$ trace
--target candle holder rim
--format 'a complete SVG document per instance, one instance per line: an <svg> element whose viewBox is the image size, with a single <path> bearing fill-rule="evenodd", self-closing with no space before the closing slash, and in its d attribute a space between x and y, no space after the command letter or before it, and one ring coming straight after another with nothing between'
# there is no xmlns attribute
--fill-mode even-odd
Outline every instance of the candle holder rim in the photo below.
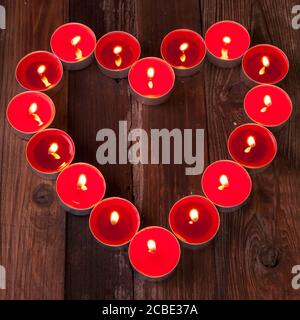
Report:
<svg viewBox="0 0 300 320"><path fill-rule="evenodd" d="M231 158L235 161L232 162L235 162L245 168L252 169L259 169L267 167L275 158L277 154L278 148L277 140L276 139L273 133L266 127L260 124L256 123L245 123L247 124L243 124L234 129L229 136L227 142L227 148ZM234 157L233 157L229 147L229 143L233 133L238 129L245 126L256 126L260 127L267 132L270 137L271 138L274 145L275 150L274 154L271 159L262 166L254 166L242 164Z"/></svg>
<svg viewBox="0 0 300 320"><path fill-rule="evenodd" d="M131 242L131 241L134 237L139 231L141 222L140 215L140 214L136 206L130 201L126 199L121 197L114 196L112 197L104 198L97 203L92 210L92 211L89 217L89 228L95 240L101 244L107 247L116 248L120 247L124 247ZM94 211L98 206L104 202L113 200L116 199L121 200L133 206L136 214L137 220L137 227L133 236L127 241L123 243L114 245L110 244L108 244L102 241L97 237L96 236L92 229L91 225L91 221L92 215Z"/></svg>
<svg viewBox="0 0 300 320"><path fill-rule="evenodd" d="M15 130L21 134L32 135L47 129L52 123L55 117L56 113L56 109L55 105L53 101L48 95L43 92L32 90L28 90L30 91L26 91L19 93L12 98L9 102L6 109L6 118L11 127ZM42 97L48 100L52 113L51 117L46 125L41 127L39 130L31 132L29 132L17 129L11 122L9 116L8 118L8 113L11 103L14 102L15 99L21 96L29 94L30 93L34 93L40 95L44 96Z"/></svg>
<svg viewBox="0 0 300 320"><path fill-rule="evenodd" d="M177 28L179 29L175 29L167 33L163 38L161 42L160 49L160 53L163 60L167 62L170 66L176 70L187 70L195 68L195 67L200 65L204 60L206 56L207 50L206 42L205 41L201 34L196 31L186 28ZM163 52L162 48L165 40L169 35L176 32L177 31L186 31L194 33L200 40L203 43L204 47L204 52L203 56L200 60L200 61L188 67L180 66L176 66L170 63L166 58L163 53Z"/></svg>
<svg viewBox="0 0 300 320"><path fill-rule="evenodd" d="M62 63L58 57L53 53L49 51L43 50L36 50L38 51L33 51L28 53L19 60L15 69L15 78L20 86L27 91L36 91L44 93L51 91L53 88L57 87L60 82L62 81L64 73L64 71ZM55 58L55 59L58 63L59 67L60 75L59 77L51 87L37 90L35 89L30 88L23 85L19 78L17 74L17 72L20 66L25 60L26 59L33 54L39 54L37 53L41 53L49 55Z"/></svg>
<svg viewBox="0 0 300 320"><path fill-rule="evenodd" d="M82 212L93 209L103 198L105 196L106 190L106 182L104 177L100 170L95 166L91 164L84 162L74 162L76 163L71 163L65 167L60 171L59 172L56 180L55 187L56 193L62 203L66 206L72 209L80 212L81 210ZM102 196L101 199L94 204L89 207L83 208L77 208L69 204L68 204L63 200L58 192L57 186L57 182L62 173L68 168L76 166L77 165L84 165L92 168L96 170L100 177L101 177L104 184L104 191Z"/></svg>
<svg viewBox="0 0 300 320"><path fill-rule="evenodd" d="M244 74L247 78L249 80L252 82L253 82L258 85L263 85L267 84L270 85L274 85L284 80L288 74L289 73L290 65L289 60L287 56L284 51L280 48L274 45L270 44L265 44L261 43L263 44L258 44L251 47L246 51L242 59L242 69ZM282 55L284 59L287 64L287 69L285 74L278 80L270 82L267 83L258 81L250 77L246 71L245 70L244 64L246 55L247 55L252 49L263 46L271 47L279 51Z"/></svg>
<svg viewBox="0 0 300 320"><path fill-rule="evenodd" d="M93 30L88 26L82 23L76 22L68 22L56 28L52 34L50 40L50 46L52 53L56 56L63 62L69 64L76 64L86 60L87 59L89 59L94 53L97 43L97 39L95 34ZM57 31L66 26L67 25L79 25L87 29L91 32L91 34L93 37L94 41L94 45L92 50L89 55L85 56L82 60L76 61L72 60L66 60L57 56L53 49L52 42L53 38Z"/></svg>
<svg viewBox="0 0 300 320"><path fill-rule="evenodd" d="M244 202L248 200L251 194L253 186L253 183L250 175L243 165L242 165L236 161L224 159L225 160L218 160L213 162L206 167L202 175L201 182L201 186L204 194L208 199L208 197L203 187L203 179L206 172L211 166L217 163L223 163L225 162L230 163L236 165L242 169L248 178L250 182L250 185L249 192L246 198L244 199L240 202L234 205L235 208L236 207L241 206ZM227 206L221 205L209 199L214 205L222 209L231 209L233 206Z"/></svg>
<svg viewBox="0 0 300 320"><path fill-rule="evenodd" d="M141 54L141 46L139 40L133 35L125 31L119 30L116 30L103 34L96 43L94 51L94 55L97 62L102 68L110 72L114 72L118 73L123 72L130 69L134 63L135 64L140 58ZM136 42L138 46L138 50L137 61L136 61L132 64L124 68L114 69L109 68L103 65L99 60L96 53L96 50L101 40L102 40L106 37L111 34L115 34L117 33L121 33L126 35L130 37Z"/></svg>
<svg viewBox="0 0 300 320"><path fill-rule="evenodd" d="M172 66L165 60L161 58L152 56L148 56L148 57L141 58L131 65L128 75L128 81L130 88L134 93L134 94L142 97L151 98L157 98L163 96L163 97L166 96L171 93L173 89L175 84L175 80L176 76ZM149 59L154 59L164 63L167 65L172 74L172 85L168 91L162 95L157 96L151 95L143 95L135 90L135 89L132 85L131 81L130 80L130 75L132 71L132 70L137 63L144 60L148 60Z"/></svg>
<svg viewBox="0 0 300 320"><path fill-rule="evenodd" d="M291 115L293 111L293 103L289 95L285 90L278 86L271 84L261 84L259 85L254 87L249 90L246 94L244 100L243 107L244 105L244 110L249 119L253 121L255 123L268 128L275 128L280 126L287 122ZM280 91L285 95L289 102L291 109L290 107L290 111L286 120L284 120L279 123L275 125L268 125L257 121L251 117L247 111L247 109L245 103L248 96L250 94L258 88L262 88L260 87L269 87L274 88L279 91Z"/></svg>
<svg viewBox="0 0 300 320"><path fill-rule="evenodd" d="M176 268L178 265L180 261L181 255L181 247L178 239L173 232L161 226L152 225L150 226L144 227L143 229L139 230L131 240L129 244L128 252L128 256L130 263L134 269L135 270L142 275L147 278L154 279L158 279L163 278L168 275L172 273ZM132 262L130 252L133 239L140 233L148 229L152 229L154 228L163 229L163 230L168 232L175 240L178 247L178 259L176 262L176 263L170 271L162 275L156 276L150 276L141 271L136 268Z"/></svg>
<svg viewBox="0 0 300 320"><path fill-rule="evenodd" d="M204 38L204 39L206 43L206 38L207 34L214 26L224 22L227 22L238 25L245 31L246 31L247 36L249 41L248 41L249 43L246 51L237 57L235 58L229 58L223 61L230 61L228 62L236 61L242 58L249 49L250 47L251 41L251 37L249 32L247 28L240 23L236 21L232 20L222 20L213 24L206 30ZM206 49L209 54L210 54L214 57L221 60L222 59L218 56L217 56L209 50L209 49L206 45Z"/></svg>
<svg viewBox="0 0 300 320"><path fill-rule="evenodd" d="M207 244L216 237L217 233L218 233L221 225L221 221L219 212L216 206L210 199L205 196L199 195L189 195L182 198L175 202L170 210L168 218L169 226L173 234L182 242L188 245L196 247L199 246ZM178 203L186 199L193 198L193 197L200 198L210 203L212 206L215 212L218 219L218 224L216 229L213 235L207 240L202 242L196 243L188 242L177 233L176 233L172 227L171 221L170 220L173 209Z"/></svg>
<svg viewBox="0 0 300 320"><path fill-rule="evenodd" d="M74 159L75 155L75 144L73 140L69 134L65 131L60 129L54 128L47 128L43 130L36 133L31 137L26 146L26 156L27 162L33 170L46 175L53 175L58 174L70 165ZM67 135L71 144L73 151L72 155L66 166L61 170L51 172L47 171L42 171L38 169L35 168L29 160L28 153L28 148L31 141L33 139L38 135L45 132L46 131L58 131L62 133Z"/></svg>

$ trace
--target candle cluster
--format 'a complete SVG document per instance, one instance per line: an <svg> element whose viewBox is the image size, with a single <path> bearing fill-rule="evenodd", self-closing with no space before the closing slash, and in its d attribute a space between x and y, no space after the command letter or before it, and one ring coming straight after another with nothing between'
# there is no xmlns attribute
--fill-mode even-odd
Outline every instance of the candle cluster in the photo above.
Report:
<svg viewBox="0 0 300 320"><path fill-rule="evenodd" d="M129 244L128 254L130 262L136 271L148 278L163 278L171 273L176 267L180 259L181 250L178 239L186 246L198 248L211 241L216 235L220 226L219 211L234 211L241 207L249 198L252 188L252 181L247 169L261 169L270 164L276 155L277 147L276 139L266 127L279 127L287 121L292 111L292 103L286 92L273 85L285 78L289 67L287 58L281 50L271 45L260 45L250 48L250 37L248 31L241 25L233 21L222 21L215 24L208 29L204 39L195 31L184 29L173 30L163 38L161 45L161 58L147 57L140 59L141 47L137 38L125 32L116 31L105 34L98 42L92 30L86 26L78 23L68 23L58 28L51 37L51 52L37 51L29 54L20 61L16 69L16 78L20 85L28 91L15 96L10 102L7 109L7 118L10 124L21 137L29 140L26 151L28 162L35 172L46 178L56 179L56 192L65 210L77 215L85 215L90 214L89 225L91 233L101 245L112 247L121 247ZM210 62L220 67L227 68L235 67L242 62L242 78L251 86L260 84L247 93L244 103L245 112L253 122L238 127L231 134L228 140L228 151L234 161L224 160L217 161L208 166L203 174L201 183L204 196L194 195L185 197L176 202L169 212L169 226L172 231L156 226L148 227L139 231L140 223L140 216L136 207L127 200L116 197L103 199L106 189L105 179L97 168L86 163L72 163L75 153L75 146L70 136L62 130L47 127L51 125L55 112L54 102L42 92L50 94L61 85L63 74L63 67L68 70L78 70L86 67L92 62L94 55L101 71L107 76L113 78L127 78L131 92L142 104L155 105L165 102L171 95L175 81L175 76L190 76L199 71L206 54Z"/></svg>

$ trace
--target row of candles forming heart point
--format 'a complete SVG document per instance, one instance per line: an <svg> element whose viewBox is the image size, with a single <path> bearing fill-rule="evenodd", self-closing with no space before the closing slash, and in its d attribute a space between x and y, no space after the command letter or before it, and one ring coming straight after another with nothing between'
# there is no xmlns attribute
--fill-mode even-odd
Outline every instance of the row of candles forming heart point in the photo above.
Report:
<svg viewBox="0 0 300 320"><path fill-rule="evenodd" d="M243 26L233 21L221 21L210 27L205 36L205 40L195 31L184 29L174 30L165 36L161 45L162 59L155 57L147 57L140 60L141 47L137 39L126 32L118 31L107 33L97 42L93 31L86 26L78 23L68 23L59 27L52 36L51 43L52 53L44 51L33 52L25 56L18 64L16 70L16 79L26 91L14 97L10 102L7 109L7 119L18 135L25 139L29 140L26 151L28 162L37 174L49 178L56 179L56 190L63 206L67 211L77 215L90 214L89 225L93 236L103 245L111 247L121 247L129 244L128 252L130 261L135 270L147 278L161 279L170 274L176 267L179 261L181 252L177 237L185 245L191 247L200 247L212 240L219 230L220 220L218 209L222 211L235 211L247 201L251 192L252 184L248 171L255 171L263 169L271 163L277 153L277 143L271 131L267 127L274 129L282 126L290 117L292 110L292 104L288 94L274 84L280 82L287 74L289 67L288 58L279 48L264 44L250 48L250 35ZM63 66L68 70L78 70L87 67L95 57L102 72L110 78L128 78L130 89L137 100L146 105L155 105L163 103L170 95L174 86L175 76L189 76L197 73L207 53L210 62L220 67L231 68L242 63L242 79L252 88L245 97L244 110L252 122L238 127L232 132L228 140L228 149L233 161L223 160L215 162L208 166L202 176L202 189L205 196L193 195L180 199L172 208L169 214L169 225L172 232L157 226L148 227L139 231L140 223L139 213L135 206L127 200L115 197L103 199L106 188L105 179L97 168L86 163L72 163L75 152L75 146L70 136L65 132L54 128L48 129L54 118L55 107L50 97L44 93L52 94L61 86L63 75Z"/></svg>

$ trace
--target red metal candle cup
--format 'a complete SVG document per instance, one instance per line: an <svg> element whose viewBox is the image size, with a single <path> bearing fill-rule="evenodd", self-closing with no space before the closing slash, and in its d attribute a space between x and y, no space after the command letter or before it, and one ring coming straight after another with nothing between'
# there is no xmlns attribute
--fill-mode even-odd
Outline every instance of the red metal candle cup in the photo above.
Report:
<svg viewBox="0 0 300 320"><path fill-rule="evenodd" d="M206 48L204 40L197 32L191 30L185 29L177 29L167 34L164 38L161 45L161 54L164 60L166 60L173 68L177 76L190 76L198 72L206 54Z"/></svg>
<svg viewBox="0 0 300 320"><path fill-rule="evenodd" d="M232 159L239 163L243 166L257 172L258 169L266 168L273 160L275 158L277 151L277 143L275 138L273 134L266 128L260 125L256 124L246 124L240 126L233 131L230 136L228 140L228 149Z"/></svg>
<svg viewBox="0 0 300 320"><path fill-rule="evenodd" d="M212 240L218 232L220 224L220 219L219 214L215 206L211 201L204 197L196 195L192 195L181 199L175 203L170 212L169 217L169 224L171 229L178 239L188 246L197 247L201 247Z"/></svg>
<svg viewBox="0 0 300 320"><path fill-rule="evenodd" d="M128 79L131 91L138 101L146 105L158 105L164 103L170 96L172 92L174 86L175 80L175 75L173 70L171 66L165 61L159 58L153 57L148 57L137 61L131 68L129 72Z"/></svg>
<svg viewBox="0 0 300 320"><path fill-rule="evenodd" d="M86 163L76 163L70 165L63 170L59 175L56 182L56 191L61 201L63 208L67 211L73 214L82 216L83 215L88 215L96 204L103 198L106 188L105 180L100 171L95 167Z"/></svg>
<svg viewBox="0 0 300 320"><path fill-rule="evenodd" d="M53 54L49 52L45 51L36 51L31 53L30 53L20 60L16 68L16 78L18 82L21 86L27 90L40 91L47 92L48 94L52 94L56 92L60 87L62 83L63 73L63 67L59 59Z"/></svg>
<svg viewBox="0 0 300 320"><path fill-rule="evenodd" d="M132 203L125 199L114 197L112 198L108 198L103 200L95 206L90 216L89 224L91 232L97 241L106 246L117 248L127 245L138 231L140 224L140 218L138 210Z"/></svg>
<svg viewBox="0 0 300 320"><path fill-rule="evenodd" d="M280 82L284 79L288 72L289 68L289 62L287 57L283 51L277 47L267 44L262 44L253 47L249 49L246 53L243 58L242 65L242 79L247 85L251 87L260 84L275 84Z"/></svg>
<svg viewBox="0 0 300 320"><path fill-rule="evenodd" d="M240 24L234 21L221 21L212 25L207 31L205 37L208 58L210 62L219 67L226 68L231 68L236 66L240 64L243 56L248 49L250 45L250 36L246 28Z"/></svg>
<svg viewBox="0 0 300 320"><path fill-rule="evenodd" d="M251 194L252 186L252 181L247 171L242 166L235 162L226 160L221 160L213 163L207 167L202 176L201 185L202 183L202 189L206 197L212 201L222 212L232 212L237 210L245 204Z"/></svg>
<svg viewBox="0 0 300 320"><path fill-rule="evenodd" d="M247 94L244 101L244 109L248 117L253 121L257 123L270 128L271 129L278 129L282 127L290 117L292 110L292 103L290 98L288 94L282 89L276 86L270 85L260 85L250 90Z"/></svg>
<svg viewBox="0 0 300 320"><path fill-rule="evenodd" d="M128 74L130 67L139 59L141 52L141 48L139 42L135 37L130 34L126 32L120 31L114 31L106 34L100 38L96 46L95 52L95 56L99 66L102 72L107 76L113 78L126 78Z"/></svg>
<svg viewBox="0 0 300 320"><path fill-rule="evenodd" d="M163 279L170 275L174 270L178 264L181 252L179 243L176 237L171 232L164 228L155 226L151 226L143 229L137 233L130 243L128 252L130 263L137 272L147 279Z"/></svg>
<svg viewBox="0 0 300 320"><path fill-rule="evenodd" d="M51 38L50 43L52 52L61 60L66 70L80 70L85 68L90 65L93 60L94 55L93 55L96 45L96 37L94 33L90 28L83 24L77 23L68 23L63 25L56 29Z"/></svg>
<svg viewBox="0 0 300 320"><path fill-rule="evenodd" d="M57 129L46 129L40 132L39 132L32 137L28 142L26 152L27 160L30 165L35 172L39 175L46 178L53 179L57 177L58 173L68 166L73 160L75 152L75 148L74 143L70 136L65 132L61 130Z"/></svg>
<svg viewBox="0 0 300 320"><path fill-rule="evenodd" d="M16 134L22 138L27 140L34 134L48 127L52 122L54 118L55 114L55 107L53 101L46 95L40 92L32 91L27 91L17 95L9 102L6 113L8 122L14 130Z"/></svg>

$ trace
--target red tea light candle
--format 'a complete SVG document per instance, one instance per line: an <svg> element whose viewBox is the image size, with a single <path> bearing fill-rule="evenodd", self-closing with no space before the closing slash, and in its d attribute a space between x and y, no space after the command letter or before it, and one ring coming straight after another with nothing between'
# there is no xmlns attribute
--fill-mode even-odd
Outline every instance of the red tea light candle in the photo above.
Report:
<svg viewBox="0 0 300 320"><path fill-rule="evenodd" d="M226 68L231 68L236 66L240 64L243 56L248 49L250 45L250 36L246 28L240 24L234 21L220 21L211 26L207 31L205 36L205 40L207 49L208 58L210 62L219 67Z"/></svg>
<svg viewBox="0 0 300 320"><path fill-rule="evenodd" d="M276 155L277 151L277 143L275 138L273 134L266 128L260 125L256 124L245 124L235 129L231 134L228 140L228 149L231 156L235 161L239 163L243 166L250 169L255 170L261 169L266 167L272 162Z"/></svg>
<svg viewBox="0 0 300 320"><path fill-rule="evenodd" d="M128 33L121 31L114 31L106 34L100 38L96 46L95 52L95 56L99 66L102 72L107 76L113 78L126 78L128 74L130 68L139 58L141 53L141 49L140 45L138 41L135 37Z"/></svg>
<svg viewBox="0 0 300 320"><path fill-rule="evenodd" d="M175 236L165 228L154 226L143 229L137 233L130 243L128 252L130 263L137 272L148 279L163 279L171 274L177 266L180 259L181 252L179 243Z"/></svg>
<svg viewBox="0 0 300 320"><path fill-rule="evenodd" d="M140 218L138 210L132 203L125 199L114 197L105 199L97 204L91 214L89 224L91 232L97 241L106 246L113 247L121 247L127 245L132 238L134 237L138 230L140 225Z"/></svg>
<svg viewBox="0 0 300 320"><path fill-rule="evenodd" d="M260 85L250 90L247 94L244 101L244 108L247 115L251 120L257 123L272 129L277 129L283 126L290 117L292 112L292 103L290 98L288 94L282 89L276 86L270 85Z"/></svg>
<svg viewBox="0 0 300 320"><path fill-rule="evenodd" d="M96 37L94 33L90 28L85 25L78 23L68 23L63 25L56 29L51 38L50 44L52 52L61 60L64 66L68 70L80 70L85 68L90 65L93 60L94 55L93 55L96 45Z"/></svg>
<svg viewBox="0 0 300 320"><path fill-rule="evenodd" d="M45 51L37 51L29 54L24 57L18 64L16 70L16 78L18 82L21 86L27 90L39 91L43 91L49 93L53 93L58 90L61 84L63 76L63 67L59 59L53 54L49 52Z"/></svg>
<svg viewBox="0 0 300 320"><path fill-rule="evenodd" d="M252 181L247 171L242 166L235 162L227 160L221 160L213 163L207 167L202 176L201 185L202 183L202 189L206 197L212 201L222 212L232 212L237 210L245 204L251 194L252 186Z"/></svg>
<svg viewBox="0 0 300 320"><path fill-rule="evenodd" d="M181 199L177 202L175 204L172 208L169 215L169 225L174 234L185 244L196 248L204 245L211 241L214 238L218 231L220 226L220 218L217 209L211 201L204 197L196 195L192 195Z"/></svg>
<svg viewBox="0 0 300 320"><path fill-rule="evenodd" d="M173 68L177 76L190 76L198 72L206 54L206 48L204 40L198 33L191 30L185 29L177 29L167 34L164 38L161 45L161 54L164 60L166 60Z"/></svg>
<svg viewBox="0 0 300 320"><path fill-rule="evenodd" d="M6 113L7 119L9 123L16 133L18 135L22 138L27 140L34 134L48 127L52 122L54 118L55 114L55 107L53 101L46 95L42 93L32 91L28 91L17 95L9 102Z"/></svg>
<svg viewBox="0 0 300 320"><path fill-rule="evenodd" d="M40 132L39 132L32 137L29 141L27 145L26 153L28 162L34 171L39 175L46 178L53 179L57 177L58 173L68 166L73 160L75 152L75 148L74 143L70 136L65 132L61 130L55 129L46 129Z"/></svg>
<svg viewBox="0 0 300 320"><path fill-rule="evenodd" d="M244 56L242 64L242 77L247 85L252 86L259 84L274 84L278 83L284 79L288 72L289 68L289 62L287 57L284 52L280 49L274 46L266 44L262 44L253 47L248 50Z"/></svg>
<svg viewBox="0 0 300 320"><path fill-rule="evenodd" d="M59 175L56 182L56 190L64 209L69 212L76 215L88 215L96 204L103 198L106 188L105 180L100 171L95 167L86 163L77 163L69 165Z"/></svg>
<svg viewBox="0 0 300 320"><path fill-rule="evenodd" d="M175 79L175 74L171 66L165 61L159 58L153 57L148 57L140 60L135 63L131 68L128 77L128 79L131 91L138 101L146 105L158 105L164 103L170 96L174 87Z"/></svg>

